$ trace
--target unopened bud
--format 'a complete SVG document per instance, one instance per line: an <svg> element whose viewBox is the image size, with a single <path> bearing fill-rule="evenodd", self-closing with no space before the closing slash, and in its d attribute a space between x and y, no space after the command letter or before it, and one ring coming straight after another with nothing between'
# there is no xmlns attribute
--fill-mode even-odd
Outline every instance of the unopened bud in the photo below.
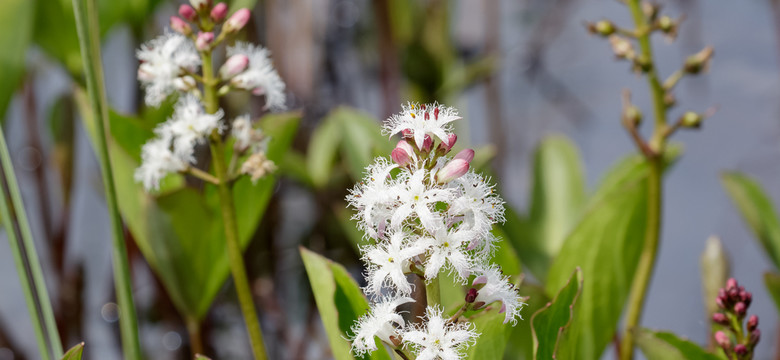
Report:
<svg viewBox="0 0 780 360"><path fill-rule="evenodd" d="M181 4L179 8L178 12L181 17L190 21L195 21L197 17L197 13L193 7L189 5L185 4Z"/></svg>
<svg viewBox="0 0 780 360"><path fill-rule="evenodd" d="M731 341L727 334L724 333L726 332L721 331L717 331L714 335L715 340L718 345L725 350L729 350L731 347Z"/></svg>
<svg viewBox="0 0 780 360"><path fill-rule="evenodd" d="M421 151L428 153L431 151L433 143L431 136L427 135L425 135L422 146L420 148Z"/></svg>
<svg viewBox="0 0 780 360"><path fill-rule="evenodd" d="M401 131L402 137L403 138L413 138L414 133L413 132L411 129L405 129Z"/></svg>
<svg viewBox="0 0 780 360"><path fill-rule="evenodd" d="M699 128L703 120L703 116L695 112L689 111L683 114L680 120L681 126L688 128ZM732 288L732 290L736 290L736 288Z"/></svg>
<svg viewBox="0 0 780 360"><path fill-rule="evenodd" d="M738 287L738 283L736 279L734 278L729 278L726 283L725 289L728 291L729 290L734 289Z"/></svg>
<svg viewBox="0 0 780 360"><path fill-rule="evenodd" d="M749 344L752 346L754 346L760 341L761 333L760 329L755 329L754 331L750 333L749 340Z"/></svg>
<svg viewBox="0 0 780 360"><path fill-rule="evenodd" d="M602 20L595 23L587 23L587 27L590 32L604 37L611 35L615 32L615 27L613 23L607 20Z"/></svg>
<svg viewBox="0 0 780 360"><path fill-rule="evenodd" d="M455 155L454 159L462 159L469 163L472 161L475 155L475 151L472 149L464 149L459 152Z"/></svg>
<svg viewBox="0 0 780 360"><path fill-rule="evenodd" d="M216 4L209 15L214 22L219 23L223 21L227 14L228 8L226 4L222 2Z"/></svg>
<svg viewBox="0 0 780 360"><path fill-rule="evenodd" d="M629 104L629 105L625 107L623 115L625 123L633 125L635 127L641 124L642 118L642 114L638 107L634 106L633 104Z"/></svg>
<svg viewBox="0 0 780 360"><path fill-rule="evenodd" d="M214 39L214 34L211 32L199 32L195 43L197 50L201 51L205 51L209 50L210 46Z"/></svg>
<svg viewBox="0 0 780 360"><path fill-rule="evenodd" d="M652 68L652 63L649 58L643 55L633 58L633 70L638 73L645 73L649 72Z"/></svg>
<svg viewBox="0 0 780 360"><path fill-rule="evenodd" d="M170 16L170 27L175 31L183 35L187 36L191 34L192 32L190 25L180 18L175 16Z"/></svg>
<svg viewBox="0 0 780 360"><path fill-rule="evenodd" d="M737 302L734 307L734 311L739 318L743 318L746 315L747 307L743 302Z"/></svg>
<svg viewBox="0 0 780 360"><path fill-rule="evenodd" d="M609 41L613 51L618 58L627 59L631 59L635 58L635 52L632 43L628 40L620 36L614 34L609 36Z"/></svg>
<svg viewBox="0 0 780 360"><path fill-rule="evenodd" d="M734 351L737 355L742 356L746 355L748 352L748 350L746 346L742 344L739 344L735 346Z"/></svg>
<svg viewBox="0 0 780 360"><path fill-rule="evenodd" d="M676 105L676 98L673 93L669 92L666 92L663 99L664 103L667 108L670 108Z"/></svg>
<svg viewBox="0 0 780 360"><path fill-rule="evenodd" d="M403 149L396 147L391 153L391 159L395 162L400 166L404 167L410 164L412 161L410 154Z"/></svg>
<svg viewBox="0 0 780 360"><path fill-rule="evenodd" d="M743 303L745 303L746 306L750 306L750 305L752 302L752 293L745 291L744 292L740 292L740 296Z"/></svg>
<svg viewBox="0 0 780 360"><path fill-rule="evenodd" d="M713 313L712 318L713 322L720 325L727 326L729 325L729 321L726 315L722 313Z"/></svg>
<svg viewBox="0 0 780 360"><path fill-rule="evenodd" d="M482 287L478 285L485 285L487 282L487 276L483 275L480 275L475 278L472 283L472 286L481 288Z"/></svg>
<svg viewBox="0 0 780 360"><path fill-rule="evenodd" d="M747 322L747 328L749 332L751 332L757 329L758 323L758 317L755 315L751 315Z"/></svg>
<svg viewBox="0 0 780 360"><path fill-rule="evenodd" d="M642 1L641 6L642 11L645 15L650 21L651 22L655 21L656 18L661 7L657 4L652 2L643 2Z"/></svg>
<svg viewBox="0 0 780 360"><path fill-rule="evenodd" d="M470 288L467 293L465 297L465 302L471 304L472 302L473 304L476 299L478 295L478 293L477 289L473 288Z"/></svg>
<svg viewBox="0 0 780 360"><path fill-rule="evenodd" d="M462 176L468 172L469 168L469 163L463 159L453 159L437 172L435 176L437 183L441 184L445 184L450 182Z"/></svg>
<svg viewBox="0 0 780 360"><path fill-rule="evenodd" d="M441 155L445 155L450 152L450 151L457 141L457 135L455 134L449 134L446 142L444 141L440 142L438 146L437 147L437 153Z"/></svg>
<svg viewBox="0 0 780 360"><path fill-rule="evenodd" d="M201 11L211 7L212 1L210 0L190 0L190 5L191 3L193 7L199 11Z"/></svg>
<svg viewBox="0 0 780 360"><path fill-rule="evenodd" d="M246 55L242 54L237 54L230 57L222 66L219 71L220 77L225 80L229 79L243 72L247 68L249 63L249 59Z"/></svg>
<svg viewBox="0 0 780 360"><path fill-rule="evenodd" d="M248 22L251 16L250 9L242 8L235 12L225 23L223 27L223 31L230 33L235 32L243 28Z"/></svg>
<svg viewBox="0 0 780 360"><path fill-rule="evenodd" d="M684 69L686 73L693 74L697 74L708 69L710 61L713 55L714 51L712 47L708 46L699 52L687 58L684 64Z"/></svg>
<svg viewBox="0 0 780 360"><path fill-rule="evenodd" d="M177 90L184 92L187 92L196 88L197 84L195 79L190 76L179 77L174 79L173 83Z"/></svg>

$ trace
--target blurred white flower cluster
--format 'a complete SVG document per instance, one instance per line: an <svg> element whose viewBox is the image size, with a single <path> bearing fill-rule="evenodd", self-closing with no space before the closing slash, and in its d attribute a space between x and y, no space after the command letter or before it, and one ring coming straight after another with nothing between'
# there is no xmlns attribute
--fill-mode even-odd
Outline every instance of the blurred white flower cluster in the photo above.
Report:
<svg viewBox="0 0 780 360"><path fill-rule="evenodd" d="M147 105L157 107L170 96L176 94L178 98L172 117L155 129L156 137L148 141L142 148L142 163L135 173L135 179L148 190L158 189L161 180L170 173L198 171L191 166L196 164L195 150L197 145L207 143L212 136L222 136L229 127L228 136L234 138L234 154L241 155L247 152L249 156L241 165L237 173L250 175L254 182L275 169L275 165L265 155L267 139L253 124L249 115L239 116L229 124L221 109L211 113L206 111L203 87L204 79L211 78L218 87L217 96L222 96L232 91L249 91L252 95L265 96L266 108L274 111L285 109L285 85L272 65L268 49L239 41L227 48L228 57L215 75L213 69L202 69L206 65L211 66L211 53L222 41L245 26L251 15L248 9L240 9L227 19L228 9L226 4L220 3L210 8L210 3L184 4L179 9L180 17L172 16L170 25L172 30L142 45L137 54L139 61L138 78L145 91L145 101ZM209 29L209 31L194 31L190 23L197 29ZM215 29L222 29L216 36ZM217 98L209 100L215 102Z"/></svg>
<svg viewBox="0 0 780 360"><path fill-rule="evenodd" d="M451 158L447 157L458 138L452 131L451 122L460 119L455 109L436 104L423 105L409 103L401 113L390 118L383 128L383 133L390 136L399 133L403 136L389 158L378 158L367 169L366 178L352 190L346 200L357 210L355 217L371 244L360 248L367 266L365 291L374 301L368 314L359 319L353 328L353 352L361 354L377 350L375 336L396 351L412 351L418 359L460 359L463 352L478 336L473 326L460 317L461 311L451 317L445 316L439 304L419 304L427 308L425 317L415 319L398 311L399 305L427 300L413 298L413 285L409 280L408 274L417 274L429 282L447 272L463 284L472 283L461 310L484 310L490 304L501 302L500 312L505 314L505 322L516 323L524 303L512 284L490 260L497 240L490 232L495 223L504 221L503 202L486 179L469 168L475 152L467 148Z"/></svg>

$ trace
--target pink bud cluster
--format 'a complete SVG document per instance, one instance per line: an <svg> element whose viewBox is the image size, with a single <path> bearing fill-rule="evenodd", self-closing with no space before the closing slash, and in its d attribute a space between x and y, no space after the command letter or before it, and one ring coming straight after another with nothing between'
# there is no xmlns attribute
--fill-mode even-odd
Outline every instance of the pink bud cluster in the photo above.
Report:
<svg viewBox="0 0 780 360"><path fill-rule="evenodd" d="M408 167L415 163L419 157L428 157L433 149L434 139L429 135L425 135L421 145L418 147L414 140L413 132L407 129L402 131L403 139L398 142L395 148L391 153L392 160L401 167ZM475 153L473 149L464 149L457 153L454 158L437 171L434 178L438 184L446 184L464 175L468 172ZM457 135L453 134L449 134L447 141L442 141L437 145L435 156L438 158L449 154L451 150L457 141ZM428 114L426 111L425 115L427 118ZM439 111L436 108L435 113Z"/></svg>
<svg viewBox="0 0 780 360"><path fill-rule="evenodd" d="M760 339L761 333L758 327L758 319L757 315L751 315L743 327L743 322L747 314L747 310L752 301L752 294L739 285L734 278L730 278L724 288L720 289L716 301L720 311L713 314L712 321L725 329L714 332L714 338L716 343L724 352L729 359L745 360L753 358L753 350Z"/></svg>
<svg viewBox="0 0 780 360"><path fill-rule="evenodd" d="M228 12L228 6L224 3L220 2L213 6L211 0L193 0L188 4L182 4L178 9L179 17L171 15L170 22L170 26L173 30L186 36L193 36L193 30L188 21L194 23L200 28L205 28L210 30L214 24L223 24L222 31L227 34L234 33L243 28L248 22L251 17L250 9L243 8L238 10L226 20ZM195 38L196 46L199 51L208 51L215 38L213 31L203 31L198 33Z"/></svg>

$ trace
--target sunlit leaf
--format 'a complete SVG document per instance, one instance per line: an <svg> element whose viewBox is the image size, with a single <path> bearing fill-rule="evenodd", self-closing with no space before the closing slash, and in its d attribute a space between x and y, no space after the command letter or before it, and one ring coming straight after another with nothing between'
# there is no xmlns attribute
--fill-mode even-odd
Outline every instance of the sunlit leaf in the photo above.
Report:
<svg viewBox="0 0 780 360"><path fill-rule="evenodd" d="M71 348L65 353L61 359L64 360L81 360L84 347L85 343L83 342L76 345Z"/></svg>
<svg viewBox="0 0 780 360"><path fill-rule="evenodd" d="M583 288L583 273L578 267L574 272L566 285L560 290L552 301L532 315L531 324L533 336L534 359L567 359L569 355L563 355L573 349L570 344L571 336L570 331L571 325L580 310L574 308L579 306L578 300Z"/></svg>
<svg viewBox="0 0 780 360"><path fill-rule="evenodd" d="M668 332L658 332L642 328L636 333L636 344L641 350L648 360L665 360L669 359L692 360L721 360L716 354L709 353L696 344L686 339L683 339L672 333Z"/></svg>

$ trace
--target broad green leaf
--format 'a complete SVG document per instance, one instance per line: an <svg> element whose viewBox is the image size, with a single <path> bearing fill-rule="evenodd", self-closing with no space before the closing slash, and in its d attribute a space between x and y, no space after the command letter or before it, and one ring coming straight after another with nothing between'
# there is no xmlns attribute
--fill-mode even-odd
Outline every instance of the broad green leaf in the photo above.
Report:
<svg viewBox="0 0 780 360"><path fill-rule="evenodd" d="M725 250L720 240L717 236L711 236L706 243L705 249L700 258L700 266L702 281L703 301L707 310L708 318L717 310L716 300L719 289L724 287L729 276L730 268L728 258Z"/></svg>
<svg viewBox="0 0 780 360"><path fill-rule="evenodd" d="M110 152L119 199L120 210L125 221L142 253L164 285L174 303L183 316L197 320L204 316L229 274L228 260L225 248L224 233L219 203L216 199L214 186L206 184L202 192L185 186L181 176L169 176L161 186L161 191L156 194L147 193L133 178L133 174L139 163L131 153L144 142L143 134L149 135L148 128L140 126L140 120L131 121L127 117L111 116L111 133ZM252 237L274 190L275 176L266 176L254 184L245 176L234 182L233 193L241 245L245 248ZM290 147L301 114L287 113L264 116L260 121L260 126L270 138L267 155L272 161L279 162ZM82 109L86 126L93 137L95 131L87 109Z"/></svg>
<svg viewBox="0 0 780 360"><path fill-rule="evenodd" d="M612 339L625 304L641 250L646 226L647 179L648 171L645 163L632 161L628 158L612 170L595 194L580 221L568 236L559 254L550 268L546 284L547 294L553 294L564 285L576 267L580 267L586 281L580 301L580 315L571 330L572 346L575 358L586 360L599 358L606 346ZM673 146L665 156L665 164L670 164L679 152Z"/></svg>
<svg viewBox="0 0 780 360"><path fill-rule="evenodd" d="M66 353L65 353L61 359L64 360L81 360L84 346L85 344L86 343L82 342L70 348Z"/></svg>
<svg viewBox="0 0 780 360"><path fill-rule="evenodd" d="M648 360L665 360L669 359L692 360L721 360L716 354L709 353L696 344L686 339L683 339L672 333L668 332L658 332L642 328L636 333L636 344L641 350Z"/></svg>
<svg viewBox="0 0 780 360"><path fill-rule="evenodd" d="M744 174L732 172L722 174L722 184L739 210L743 218L758 239L776 268L780 268L780 224L777 213L769 197L757 182Z"/></svg>
<svg viewBox="0 0 780 360"><path fill-rule="evenodd" d="M381 128L379 123L372 116L354 109L346 107L339 107L328 116L340 118L344 135L342 146L342 156L346 163L346 168L353 179L357 180L363 177L365 167L371 163L374 157L379 156L388 157L395 145L381 134Z"/></svg>
<svg viewBox="0 0 780 360"><path fill-rule="evenodd" d="M508 323L504 324L505 315L495 310L491 310L490 312L477 318L472 321L477 331L480 335L476 343L468 348L466 359L478 360L483 359L501 359L505 351L512 329L512 324Z"/></svg>
<svg viewBox="0 0 780 360"><path fill-rule="evenodd" d="M520 219L512 210L508 210L508 220L505 229L509 234L523 261L537 278L544 279L553 260L559 251L566 236L578 219L585 202L585 182L581 162L577 148L571 141L562 136L550 136L542 141L536 151L534 159L533 188L530 210L527 219Z"/></svg>
<svg viewBox="0 0 780 360"><path fill-rule="evenodd" d="M327 185L332 173L338 151L339 144L342 139L344 129L342 127L338 117L331 115L322 120L321 124L316 128L312 134L307 151L307 167L310 179L316 187L322 187Z"/></svg>
<svg viewBox="0 0 780 360"><path fill-rule="evenodd" d="M0 123L3 122L9 102L21 81L25 70L25 58L28 46L31 40L34 22L34 13L37 1L31 0L3 0L0 4L0 50L0 70L0 85ZM47 4L42 4L37 7L43 7Z"/></svg>
<svg viewBox="0 0 780 360"><path fill-rule="evenodd" d="M569 351L571 325L580 310L574 308L579 306L578 300L583 289L583 273L578 267L571 276L567 283L558 293L552 301L532 315L531 324L533 335L534 359L562 359L569 358L565 354Z"/></svg>
<svg viewBox="0 0 780 360"><path fill-rule="evenodd" d="M773 272L764 272L764 281L765 285L777 308L780 312L780 274Z"/></svg>
<svg viewBox="0 0 780 360"><path fill-rule="evenodd" d="M513 327L505 354L504 358L508 360L528 360L533 359L533 341L531 319L533 314L548 304L550 299L546 294L544 288L536 284L529 283L526 279L519 287L518 292L520 295L527 298L527 305L523 308L522 313L523 319Z"/></svg>
<svg viewBox="0 0 780 360"><path fill-rule="evenodd" d="M348 339L351 334L350 329L358 318L367 312L369 308L368 303L357 284L342 266L331 261L322 256L301 247L300 251L309 279L315 299L331 348L333 357L337 360L350 360L354 358L351 352L351 345ZM377 359L391 359L377 339L378 349L364 358Z"/></svg>

